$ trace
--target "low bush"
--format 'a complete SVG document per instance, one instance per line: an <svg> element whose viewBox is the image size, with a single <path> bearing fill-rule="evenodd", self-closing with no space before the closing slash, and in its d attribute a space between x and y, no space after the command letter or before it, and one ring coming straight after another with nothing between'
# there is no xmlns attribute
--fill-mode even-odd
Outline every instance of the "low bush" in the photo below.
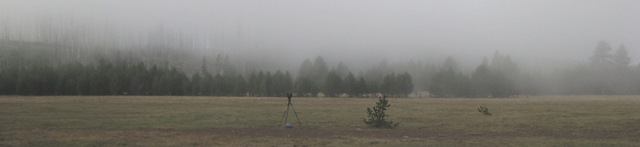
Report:
<svg viewBox="0 0 640 147"><path fill-rule="evenodd" d="M490 111L489 113L488 111L490 110L486 107L484 106L480 106L477 108L478 112L484 113L482 114L487 115L491 115Z"/></svg>

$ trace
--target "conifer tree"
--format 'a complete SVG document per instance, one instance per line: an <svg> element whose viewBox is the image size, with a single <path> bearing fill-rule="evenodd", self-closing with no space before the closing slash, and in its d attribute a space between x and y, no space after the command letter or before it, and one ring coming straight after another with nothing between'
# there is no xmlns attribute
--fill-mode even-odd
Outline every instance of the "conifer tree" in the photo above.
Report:
<svg viewBox="0 0 640 147"><path fill-rule="evenodd" d="M399 123L395 123L392 121L386 120L385 116L386 118L388 115L384 112L392 105L388 104L388 99L387 101L386 96L381 96L383 97L379 97L379 100L374 107L370 108L367 108L367 112L368 116L367 119L364 119L364 123L369 126L375 128L395 128L399 126Z"/></svg>

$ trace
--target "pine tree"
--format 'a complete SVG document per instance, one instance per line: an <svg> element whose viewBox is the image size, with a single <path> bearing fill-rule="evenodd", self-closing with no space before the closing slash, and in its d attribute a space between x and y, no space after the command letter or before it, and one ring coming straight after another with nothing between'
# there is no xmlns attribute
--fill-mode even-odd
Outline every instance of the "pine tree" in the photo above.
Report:
<svg viewBox="0 0 640 147"><path fill-rule="evenodd" d="M258 96L259 94L260 81L259 80L258 75L254 72L255 73L251 73L251 75L249 77L248 84L248 88L247 90L250 96Z"/></svg>
<svg viewBox="0 0 640 147"><path fill-rule="evenodd" d="M296 80L295 84L294 85L294 90L297 94L298 96L307 97L313 97L317 96L318 92L319 92L317 84L312 80L309 78L299 76Z"/></svg>
<svg viewBox="0 0 640 147"><path fill-rule="evenodd" d="M374 107L370 108L367 108L368 119L363 120L365 124L371 127L376 128L395 128L399 126L399 123L394 123L393 121L389 121L384 118L388 116L389 115L386 115L385 111L391 106L386 98L386 96L383 96L379 98L379 100Z"/></svg>
<svg viewBox="0 0 640 147"><path fill-rule="evenodd" d="M235 80L235 85L233 95L236 96L245 96L247 92L247 86L246 81L242 75L241 74L237 74Z"/></svg>
<svg viewBox="0 0 640 147"><path fill-rule="evenodd" d="M396 83L396 78L395 73L390 74L385 76L384 77L381 84L380 85L380 93L381 91L383 95L389 95L395 97L398 92L398 86Z"/></svg>
<svg viewBox="0 0 640 147"><path fill-rule="evenodd" d="M196 73L192 76L191 81L191 95L203 95L203 83L202 85L203 80L199 73Z"/></svg>
<svg viewBox="0 0 640 147"><path fill-rule="evenodd" d="M279 96L284 95L291 90L291 86L290 82L291 82L289 75L285 74L279 70L273 75L272 83L273 83L271 87L273 88L272 93L273 91L274 96Z"/></svg>
<svg viewBox="0 0 640 147"><path fill-rule="evenodd" d="M488 97L489 95L489 86L492 81L491 80L492 77L491 72L486 64L481 64L483 65L478 66L471 76L474 95L474 96L479 97Z"/></svg>
<svg viewBox="0 0 640 147"><path fill-rule="evenodd" d="M396 83L398 87L398 92L397 90L398 95L404 97L408 97L409 94L413 92L414 88L413 80L412 79L410 74L406 72L402 74L399 74L396 78Z"/></svg>
<svg viewBox="0 0 640 147"><path fill-rule="evenodd" d="M597 46L592 57L590 58L592 65L600 66L605 65L609 65L613 64L613 61L611 60L611 56L609 52L613 49L612 48L608 43L604 41L600 41Z"/></svg>
<svg viewBox="0 0 640 147"><path fill-rule="evenodd" d="M350 97L359 96L358 86L358 82L354 75L350 72L349 72L346 77L344 81L346 86L346 91L345 91L349 96Z"/></svg>
<svg viewBox="0 0 640 147"><path fill-rule="evenodd" d="M328 97L339 97L342 92L343 94L343 82L339 75L334 71L331 71L326 75L324 87L324 94Z"/></svg>
<svg viewBox="0 0 640 147"><path fill-rule="evenodd" d="M618 48L613 56L613 60L618 67L627 67L629 64L631 60L631 59L628 55L627 51L624 45L620 45L620 47Z"/></svg>
<svg viewBox="0 0 640 147"><path fill-rule="evenodd" d="M315 83L319 85L319 87L323 87L325 80L326 76L329 71L328 67L324 60L321 56L319 56L315 58L313 65L313 74L312 81L313 79Z"/></svg>

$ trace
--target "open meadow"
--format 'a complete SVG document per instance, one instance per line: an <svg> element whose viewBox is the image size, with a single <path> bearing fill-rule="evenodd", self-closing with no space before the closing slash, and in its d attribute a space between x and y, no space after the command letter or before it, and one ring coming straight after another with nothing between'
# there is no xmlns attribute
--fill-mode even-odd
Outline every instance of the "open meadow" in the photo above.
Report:
<svg viewBox="0 0 640 147"><path fill-rule="evenodd" d="M488 99L474 99L452 98L441 99L429 98L389 98L390 107L387 112L389 120L401 123L397 129L375 129L366 127L362 120L366 117L366 108L375 106L376 98L293 98L293 105L303 125L299 126L292 112L289 116L289 120L295 127L291 129L283 128L280 122L287 103L285 98L217 97L126 96L1 96L0 101L0 146L640 146L640 96L553 96L522 98ZM491 115L484 115L475 109L481 105L488 107Z"/></svg>

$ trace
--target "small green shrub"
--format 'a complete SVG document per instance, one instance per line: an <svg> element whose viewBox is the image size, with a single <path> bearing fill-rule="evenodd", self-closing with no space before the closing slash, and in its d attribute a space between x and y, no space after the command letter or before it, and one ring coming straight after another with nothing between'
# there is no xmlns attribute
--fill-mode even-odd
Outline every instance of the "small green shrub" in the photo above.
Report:
<svg viewBox="0 0 640 147"><path fill-rule="evenodd" d="M389 121L385 120L386 115L385 111L389 106L390 108L390 104L388 104L388 99L387 101L386 96L382 96L384 97L379 97L379 100L373 108L367 108L368 119L364 119L364 123L369 126L375 128L394 128L399 126L399 123L393 123L393 121Z"/></svg>

